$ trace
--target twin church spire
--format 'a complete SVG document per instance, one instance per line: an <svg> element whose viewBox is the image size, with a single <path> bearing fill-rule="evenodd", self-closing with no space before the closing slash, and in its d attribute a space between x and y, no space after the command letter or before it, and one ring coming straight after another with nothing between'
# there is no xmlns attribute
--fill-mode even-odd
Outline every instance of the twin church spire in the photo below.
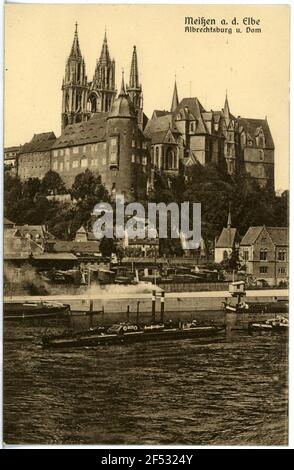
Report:
<svg viewBox="0 0 294 470"><path fill-rule="evenodd" d="M62 86L63 97L62 104L62 130L68 125L88 120L94 113L101 112L109 112L117 92L115 84L115 60L111 58L108 45L107 36L105 31L100 57L97 61L92 82L87 81L85 64L80 47L78 33L78 26L76 22L73 41L70 53L66 63L65 74ZM139 82L138 64L136 46L134 46L133 50L130 73L130 79L127 88L127 92L134 105L138 118L138 122L143 121L143 107L142 88Z"/></svg>

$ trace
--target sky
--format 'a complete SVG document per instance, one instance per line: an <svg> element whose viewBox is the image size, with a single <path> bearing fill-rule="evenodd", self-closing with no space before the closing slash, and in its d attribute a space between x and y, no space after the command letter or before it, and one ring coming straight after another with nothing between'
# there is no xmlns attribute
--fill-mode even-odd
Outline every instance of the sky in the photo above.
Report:
<svg viewBox="0 0 294 470"><path fill-rule="evenodd" d="M128 82L133 45L137 46L140 79L144 95L144 112L150 117L154 109L169 109L176 75L179 98L196 96L207 110L219 110L224 107L225 94L227 90L231 113L237 116L262 119L267 117L275 144L275 181L277 190L289 189L289 7L281 5L258 6L254 5L205 5L31 5L11 4L5 6L5 65L4 142L5 146L22 144L30 140L34 133L53 131L60 136L61 112L61 88L66 60L69 54L77 20L81 51L85 59L88 81L92 80L96 61L99 57L106 27L110 53L116 62L116 87L120 90L121 74L123 68ZM211 33L186 33L183 19L187 16L215 19L219 27L221 18L229 22L235 17L243 29L241 34ZM245 33L245 26L241 25L243 18L260 19L260 33Z"/></svg>

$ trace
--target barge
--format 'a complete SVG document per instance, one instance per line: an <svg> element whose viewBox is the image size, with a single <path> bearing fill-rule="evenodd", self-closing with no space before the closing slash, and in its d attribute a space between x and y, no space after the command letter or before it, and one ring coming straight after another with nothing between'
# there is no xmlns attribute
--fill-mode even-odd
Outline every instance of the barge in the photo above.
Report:
<svg viewBox="0 0 294 470"><path fill-rule="evenodd" d="M225 330L225 326L205 325L199 325L194 321L187 323L180 322L177 326L173 324L153 324L142 326L125 322L117 323L108 328L104 327L100 327L78 332L67 332L61 335L48 335L42 337L43 348L60 348L83 347L91 347L128 344L157 341L192 339L200 337L204 337L217 334Z"/></svg>
<svg viewBox="0 0 294 470"><path fill-rule="evenodd" d="M41 318L62 316L66 316L70 315L70 305L57 302L39 300L41 301L35 301L31 301L19 302L15 302L5 301L3 308L3 314L4 320L19 320L29 318Z"/></svg>

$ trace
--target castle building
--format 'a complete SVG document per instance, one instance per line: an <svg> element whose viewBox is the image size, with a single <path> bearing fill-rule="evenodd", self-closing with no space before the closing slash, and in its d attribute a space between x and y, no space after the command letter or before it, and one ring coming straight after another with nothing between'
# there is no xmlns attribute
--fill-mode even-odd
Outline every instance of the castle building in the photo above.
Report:
<svg viewBox="0 0 294 470"><path fill-rule="evenodd" d="M35 135L32 141L20 148L18 160L18 174L23 179L35 176L41 178L50 170L58 172L68 187L72 185L76 175L88 169L100 175L110 194L123 193L128 199L145 198L148 191L152 187L154 172L159 171L171 176L185 173L187 168L197 163L204 165L213 163L226 169L230 175L243 174L255 178L262 187L268 184L274 188L274 145L267 120L236 117L231 113L227 94L225 99L224 108L220 111L207 111L196 97L179 99L176 82L174 88L170 111L155 110L149 121L143 110L143 92L139 77L138 59L136 46L133 47L131 59L129 80L126 87L123 78L119 94L117 95L115 80L115 61L110 55L107 38L105 33L100 56L96 64L93 80L88 82L85 60L82 55L76 24L72 46L65 67L65 72L62 84L61 134L57 139L52 132Z"/></svg>
<svg viewBox="0 0 294 470"><path fill-rule="evenodd" d="M35 134L29 143L24 144L20 149L18 155L18 176L23 180L36 177L37 178L42 179L51 168L51 149L56 140L57 139L53 131L44 133Z"/></svg>
<svg viewBox="0 0 294 470"><path fill-rule="evenodd" d="M236 117L231 114L227 94L225 98L224 108L220 111L207 111L196 97L183 99L179 102L176 82L175 84L170 111L160 110L155 110L144 131L145 135L151 140L151 161L156 169L170 175L175 174L198 162L203 165L214 163L219 166L224 166L229 174L234 175L238 173L255 178L261 186L269 185L274 188L274 145L267 119L256 119Z"/></svg>

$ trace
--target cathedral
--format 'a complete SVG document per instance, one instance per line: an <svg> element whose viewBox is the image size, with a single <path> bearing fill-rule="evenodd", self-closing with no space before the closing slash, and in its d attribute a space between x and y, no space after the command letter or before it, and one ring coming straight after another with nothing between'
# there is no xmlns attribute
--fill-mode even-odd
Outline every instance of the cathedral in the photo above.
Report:
<svg viewBox="0 0 294 470"><path fill-rule="evenodd" d="M18 173L21 179L36 176L40 178L50 169L58 172L68 187L72 185L76 175L88 169L100 175L110 194L121 193L129 200L146 198L148 190L152 189L154 176L157 171L169 177L180 173L186 174L188 168L197 163L203 165L211 163L223 168L231 175L241 174L253 177L262 186L270 185L274 189L274 145L267 119L254 119L237 116L231 113L228 98L226 94L223 109L214 111L205 109L196 97L179 99L176 81L169 110L154 110L149 120L143 110L143 92L139 77L138 59L136 45L130 55L130 67L129 80L126 86L123 73L119 93L116 88L115 61L111 56L105 32L100 56L97 61L92 81L88 81L85 62L80 48L77 25L76 23L72 46L66 63L62 87L61 135L57 139L52 132L36 134L30 142L21 147L18 157Z"/></svg>

